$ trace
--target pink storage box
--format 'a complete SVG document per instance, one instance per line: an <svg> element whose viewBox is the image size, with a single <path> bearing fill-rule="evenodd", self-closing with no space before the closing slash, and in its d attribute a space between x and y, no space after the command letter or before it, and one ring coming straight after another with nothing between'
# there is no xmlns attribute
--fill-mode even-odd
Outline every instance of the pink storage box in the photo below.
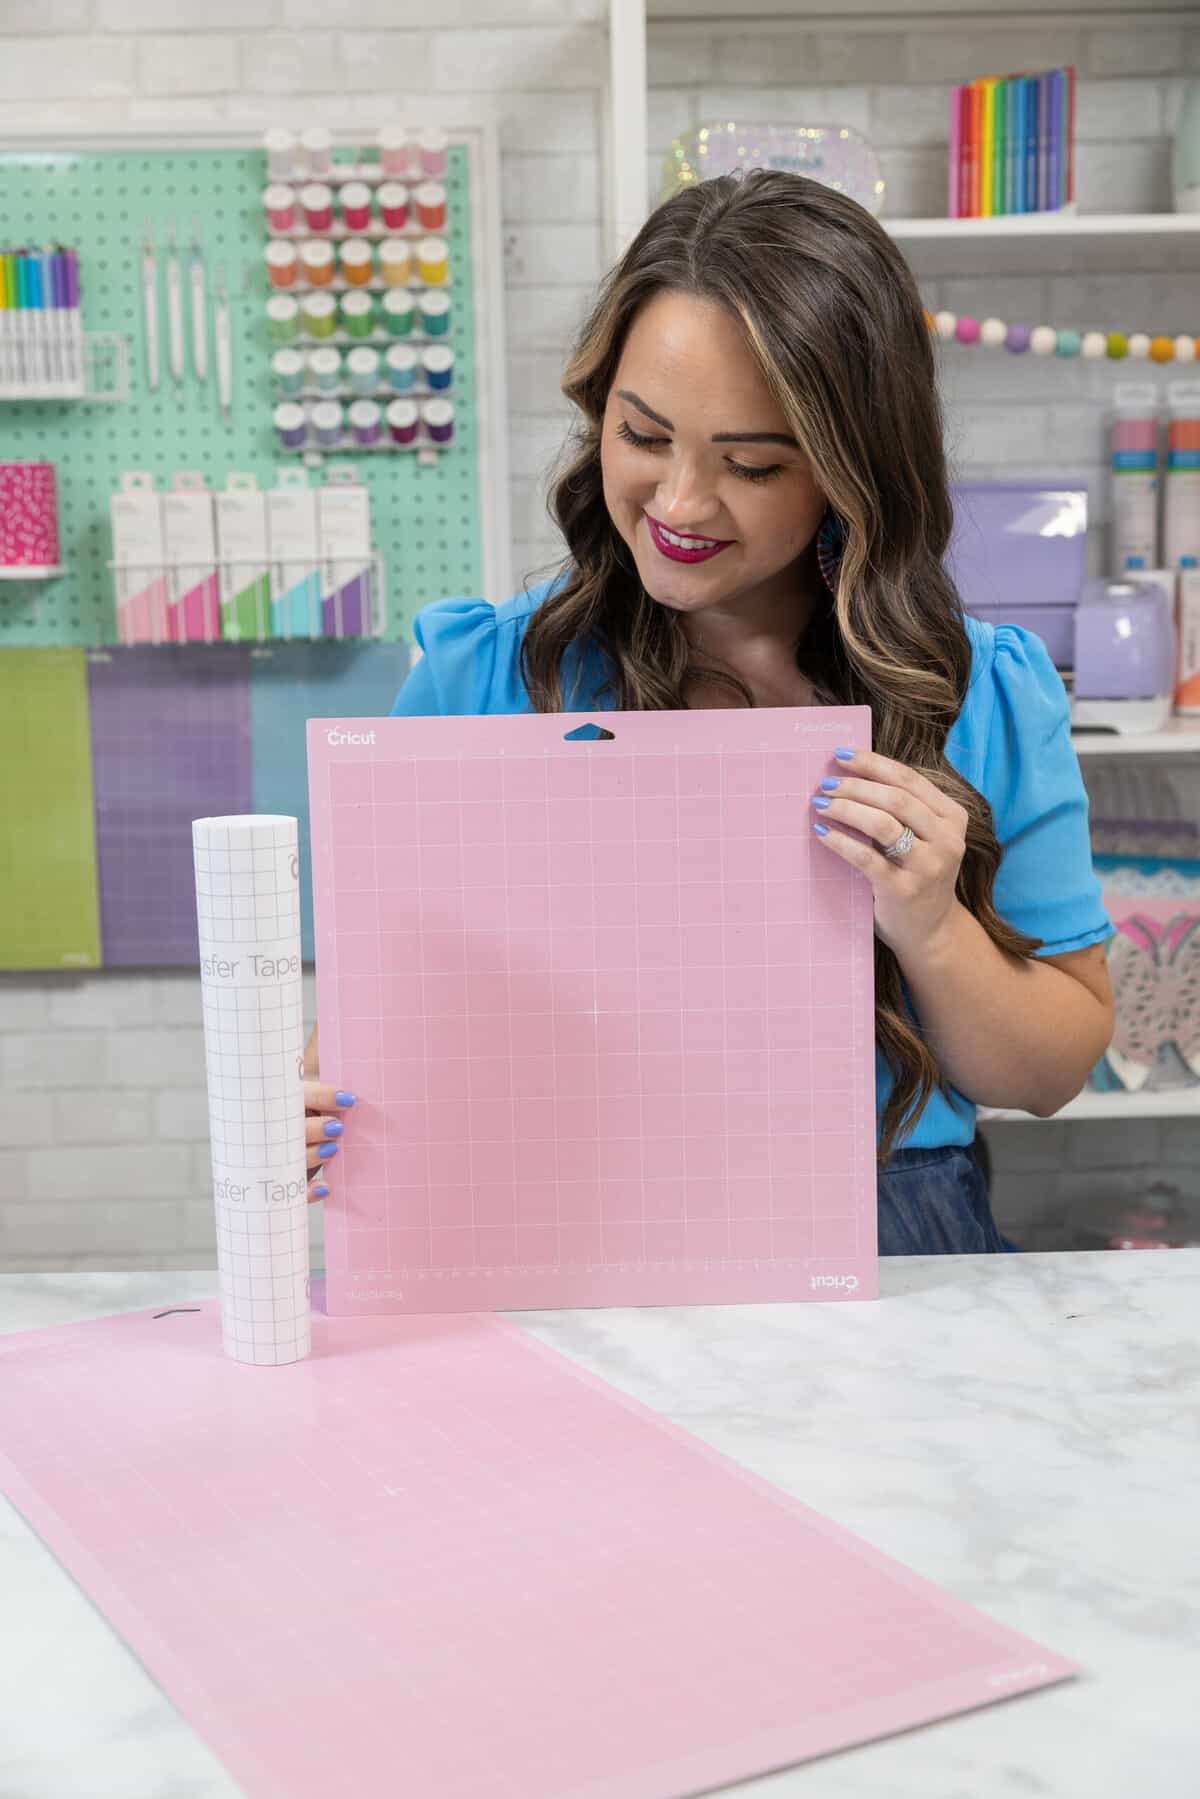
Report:
<svg viewBox="0 0 1200 1799"><path fill-rule="evenodd" d="M59 552L55 467L50 462L2 462L0 466L0 567L53 567L59 564Z"/></svg>

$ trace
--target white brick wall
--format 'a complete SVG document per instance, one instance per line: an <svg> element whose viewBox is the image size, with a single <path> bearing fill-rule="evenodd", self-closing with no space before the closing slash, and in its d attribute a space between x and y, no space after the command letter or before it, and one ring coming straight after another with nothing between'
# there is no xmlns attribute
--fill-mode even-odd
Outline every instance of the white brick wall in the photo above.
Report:
<svg viewBox="0 0 1200 1799"><path fill-rule="evenodd" d="M588 304L602 263L600 93L606 65L605 0L440 0L436 8L404 0L248 0L0 0L0 91L6 130L42 124L50 102L66 127L282 121L343 123L350 112L366 127L433 94L468 116L485 108L499 123L509 317L513 537L517 572L542 568L556 553L544 502L544 473L560 445L566 415L557 384L566 347ZM1168 143L1187 73L1200 73L1200 29L1131 13L1014 34L985 21L854 21L839 29L763 24L653 25L649 44L651 193L672 135L716 111L840 120L866 130L882 156L893 215L942 211L948 87L985 69L1075 61L1083 77L1078 103L1080 200L1085 207L1166 207ZM0 1267L176 1267L212 1262L198 983L186 973L0 978ZM1054 365L1052 403L1044 405L1048 371L1032 359L948 353L944 359L951 450L959 474L1070 469L1088 477L1095 517L1107 515L1101 422L1112 369ZM1068 1242L1091 1205L1132 1192L1150 1175L1186 1186L1200 1161L1200 1132L1182 1123L1096 1131L1043 1123L994 1129L998 1212L1010 1226ZM1194 325L1194 286L1181 278L1118 270L925 282L929 303L1027 320Z"/></svg>

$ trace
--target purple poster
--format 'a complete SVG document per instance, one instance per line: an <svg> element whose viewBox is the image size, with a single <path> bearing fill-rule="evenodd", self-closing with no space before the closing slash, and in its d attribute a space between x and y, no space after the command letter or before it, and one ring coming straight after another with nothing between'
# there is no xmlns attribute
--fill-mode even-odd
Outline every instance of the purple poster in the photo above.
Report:
<svg viewBox="0 0 1200 1799"><path fill-rule="evenodd" d="M252 795L248 651L242 646L116 648L88 657L103 963L110 966L191 964L198 957L191 832L193 818L252 812Z"/></svg>

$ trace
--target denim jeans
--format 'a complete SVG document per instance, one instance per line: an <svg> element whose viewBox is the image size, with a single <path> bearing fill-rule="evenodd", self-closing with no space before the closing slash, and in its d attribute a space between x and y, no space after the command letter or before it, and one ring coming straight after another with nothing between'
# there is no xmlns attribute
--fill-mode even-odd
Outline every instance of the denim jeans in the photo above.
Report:
<svg viewBox="0 0 1200 1799"><path fill-rule="evenodd" d="M929 1149L903 1149L893 1152L878 1176L879 1255L915 1255L1002 1252L1016 1248L999 1233L991 1212L982 1171L969 1149L952 1146Z"/></svg>

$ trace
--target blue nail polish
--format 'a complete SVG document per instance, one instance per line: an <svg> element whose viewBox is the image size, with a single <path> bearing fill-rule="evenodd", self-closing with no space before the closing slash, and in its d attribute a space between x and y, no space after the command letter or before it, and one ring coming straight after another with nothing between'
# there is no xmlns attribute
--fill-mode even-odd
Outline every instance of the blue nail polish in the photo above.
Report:
<svg viewBox="0 0 1200 1799"><path fill-rule="evenodd" d="M324 1159L330 1158L338 1153L338 1145L335 1143L329 1143L321 1146L318 1150L318 1157Z"/></svg>
<svg viewBox="0 0 1200 1799"><path fill-rule="evenodd" d="M834 750L835 758L841 761L848 761L853 759L856 753L854 749L842 747Z"/></svg>
<svg viewBox="0 0 1200 1799"><path fill-rule="evenodd" d="M819 836L825 836L829 834L829 830L827 826L818 821L816 821L813 827L815 833Z"/></svg>
<svg viewBox="0 0 1200 1799"><path fill-rule="evenodd" d="M812 801L813 807L819 810L826 810L831 806L832 802L828 797L817 796Z"/></svg>
<svg viewBox="0 0 1200 1799"><path fill-rule="evenodd" d="M325 1136L334 1137L340 1136L344 1131L344 1126L339 1120L326 1120L323 1128Z"/></svg>
<svg viewBox="0 0 1200 1799"><path fill-rule="evenodd" d="M315 1197L322 1198L328 1196L329 1190L326 1185L321 1184L313 1186L313 1193Z"/></svg>
<svg viewBox="0 0 1200 1799"><path fill-rule="evenodd" d="M837 789L840 785L840 779L836 777L829 777L823 779L818 783L821 790L827 792L831 792Z"/></svg>
<svg viewBox="0 0 1200 1799"><path fill-rule="evenodd" d="M340 1107L349 1107L355 1104L355 1097L352 1093L341 1091L335 1093L335 1103Z"/></svg>

